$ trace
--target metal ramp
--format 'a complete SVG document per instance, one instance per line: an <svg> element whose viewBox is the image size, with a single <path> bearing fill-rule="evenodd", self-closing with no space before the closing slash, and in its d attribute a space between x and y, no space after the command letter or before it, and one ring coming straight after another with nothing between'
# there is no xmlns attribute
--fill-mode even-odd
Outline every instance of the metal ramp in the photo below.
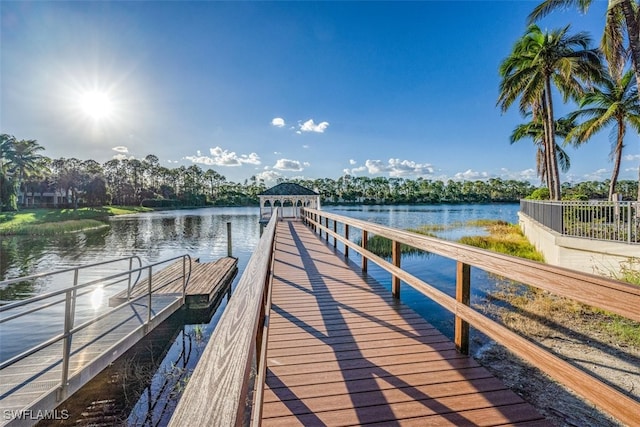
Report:
<svg viewBox="0 0 640 427"><path fill-rule="evenodd" d="M0 282L0 287L23 281L39 279L44 277L72 273L73 285L60 290L0 306L0 343L4 340L2 327L12 321L14 330L22 325L34 324L33 317L37 315L61 323L62 332L3 360L0 361L0 425L32 425L43 419L64 419L65 414L54 411L58 405L90 380L148 333L184 305L185 291L190 275L191 261L188 254L142 267L133 268L133 262L140 258L130 257L51 273L47 273ZM154 282L153 290L150 285L148 292L129 298L117 306L91 317L79 317L81 324L76 324L78 309L77 300L89 297L98 290L127 286L125 291L128 295L140 278L146 272L148 283ZM82 269L124 261L129 261L129 268L124 271L102 278L80 283L79 276ZM175 274L164 274L162 281L149 279L156 276L154 269L161 273L164 263L183 263L184 268L175 270ZM157 291L177 284L183 292L163 293ZM36 331L24 330L24 335L33 335Z"/></svg>

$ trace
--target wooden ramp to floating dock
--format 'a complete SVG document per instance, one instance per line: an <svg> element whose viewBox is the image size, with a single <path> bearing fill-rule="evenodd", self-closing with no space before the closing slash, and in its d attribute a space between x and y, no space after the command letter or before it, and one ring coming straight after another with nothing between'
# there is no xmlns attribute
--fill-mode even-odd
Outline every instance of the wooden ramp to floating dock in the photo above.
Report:
<svg viewBox="0 0 640 427"><path fill-rule="evenodd" d="M181 307L183 302L181 295L153 295L152 300L152 319L146 324L148 318L147 297L115 309L110 315L75 333L72 337L69 368L69 379L66 394L70 395L86 383L158 325ZM31 425L36 422L38 414L53 410L60 402L57 396L62 375L62 351L63 342L60 341L43 349L0 371L0 425Z"/></svg>
<svg viewBox="0 0 640 427"><path fill-rule="evenodd" d="M236 257L224 257L212 262L203 263L196 261L191 261L191 274L187 285L185 303L188 308L199 308L208 307L214 300L219 291L232 281L238 270ZM155 294L182 294L182 280L176 280L182 277L183 261L178 261L152 275L152 286ZM144 278L131 289L131 298L146 294L148 290L148 279ZM127 291L125 290L111 297L108 303L112 306L117 306L127 300Z"/></svg>
<svg viewBox="0 0 640 427"><path fill-rule="evenodd" d="M548 424L540 414L471 358L456 352L454 344L409 308L392 297L391 293L337 253L301 223L284 221L278 224L276 235L272 307L270 312L267 354L267 371L262 418L263 426L366 425L471 425L476 426L505 425L540 426Z"/></svg>

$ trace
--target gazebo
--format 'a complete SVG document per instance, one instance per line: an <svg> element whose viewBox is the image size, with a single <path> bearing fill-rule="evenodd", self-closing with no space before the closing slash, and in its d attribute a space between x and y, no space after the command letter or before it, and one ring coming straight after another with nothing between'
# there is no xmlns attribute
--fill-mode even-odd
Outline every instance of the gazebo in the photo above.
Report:
<svg viewBox="0 0 640 427"><path fill-rule="evenodd" d="M314 191L295 183L281 183L268 189L264 192L258 195L260 202L260 223L264 224L270 220L273 211L276 207L280 207L280 218L300 218L300 207L306 207L316 209L320 209L320 195Z"/></svg>

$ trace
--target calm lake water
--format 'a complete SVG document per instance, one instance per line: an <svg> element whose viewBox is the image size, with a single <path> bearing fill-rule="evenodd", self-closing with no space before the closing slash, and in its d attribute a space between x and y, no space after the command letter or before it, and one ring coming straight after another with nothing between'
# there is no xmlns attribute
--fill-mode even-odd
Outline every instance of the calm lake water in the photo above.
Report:
<svg viewBox="0 0 640 427"><path fill-rule="evenodd" d="M259 239L259 210L255 208L207 208L205 209L153 212L112 218L108 228L46 238L10 237L0 239L0 280L48 271L57 270L133 255L139 256L144 265L187 253L205 263L227 255L226 223L232 223L233 256L238 257L239 271L230 291L234 288ZM169 419L181 390L181 385L188 377L227 303L223 297L218 308L203 319L178 319L158 341L162 342L153 362L145 362L153 372L137 393L131 392L126 401L114 396L121 420L131 425L164 425ZM493 204L487 205L353 206L328 206L323 209L334 213L403 229L429 225L453 225L435 233L438 237L454 240L464 235L485 234L483 229L466 226L467 221L482 219L498 219L516 223L519 204ZM0 360L5 360L23 349L61 332L63 316L58 308L17 324L7 323L0 325ZM435 255L409 255L402 258L402 268L453 296L455 290L455 262ZM451 338L453 332L453 317L409 287L402 285L401 299ZM37 281L33 284L11 285L0 290L0 304L64 288L72 284L69 277ZM498 279L472 268L472 302L481 300ZM87 316L105 309L108 294L104 294L104 301L88 301L79 310ZM370 262L369 273L390 289L391 276ZM113 273L113 266L88 271L84 280ZM96 403L81 401L75 412L85 411L83 406ZM110 400L104 396L95 396L96 400ZM103 386L100 393L107 393ZM353 260L359 262L356 253ZM146 341L142 346L151 346Z"/></svg>

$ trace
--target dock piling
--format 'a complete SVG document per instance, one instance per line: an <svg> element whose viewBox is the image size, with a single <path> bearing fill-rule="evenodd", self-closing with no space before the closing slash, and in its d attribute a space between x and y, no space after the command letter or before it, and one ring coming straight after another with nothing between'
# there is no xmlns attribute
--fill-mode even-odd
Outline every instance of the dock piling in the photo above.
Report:
<svg viewBox="0 0 640 427"><path fill-rule="evenodd" d="M227 222L227 255L228 257L232 257L232 239L231 222Z"/></svg>

